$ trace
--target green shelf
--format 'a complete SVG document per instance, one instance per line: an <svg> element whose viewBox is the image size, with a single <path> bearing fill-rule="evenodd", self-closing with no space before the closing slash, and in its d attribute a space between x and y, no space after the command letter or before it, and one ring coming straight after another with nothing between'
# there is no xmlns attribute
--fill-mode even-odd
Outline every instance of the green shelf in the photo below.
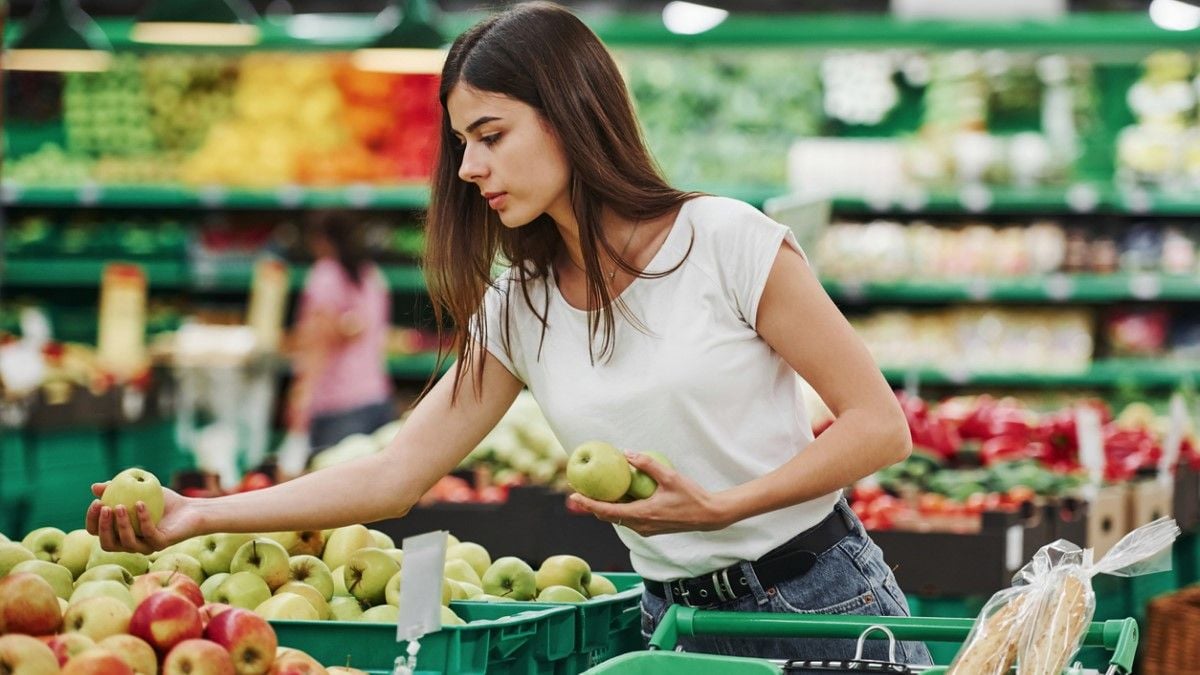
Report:
<svg viewBox="0 0 1200 675"><path fill-rule="evenodd" d="M859 282L824 280L823 284L832 298L844 304L861 304L884 303L907 304L963 302L1098 303L1132 300L1200 301L1200 276L1147 273L1106 275L1083 274L1079 275L1058 274L1047 276L1007 278L986 278L959 280L916 280Z"/></svg>
<svg viewBox="0 0 1200 675"><path fill-rule="evenodd" d="M1161 388L1175 388L1200 376L1200 362L1175 362L1166 360L1110 359L1094 363L1087 371L1076 373L1013 372L1007 373L956 373L935 369L882 368L885 378L894 385L905 385L913 376L919 384L935 386L940 385L1027 388L1110 388L1126 386Z"/></svg>
<svg viewBox="0 0 1200 675"><path fill-rule="evenodd" d="M99 287L103 271L109 261L91 259L83 260L59 259L42 260L36 259L14 259L4 261L2 282L4 286L49 287L59 288L80 287ZM182 262L153 260L155 261L130 261L144 268L149 286L167 289L182 288L186 286L187 272Z"/></svg>
<svg viewBox="0 0 1200 675"><path fill-rule="evenodd" d="M437 364L437 353L422 353L402 356L390 356L388 360L389 373L394 377L413 380L426 380L434 370ZM451 355L444 363L440 373L444 373L453 367L454 359Z"/></svg>
<svg viewBox="0 0 1200 675"><path fill-rule="evenodd" d="M297 186L286 186L275 189L229 189L221 187L193 188L178 186L111 186L94 184L66 187L28 187L5 182L0 193L5 205L27 207L68 207L79 206L125 208L225 208L248 209L330 208L425 209L429 202L429 189L425 186L387 186L351 185L333 188L313 188Z"/></svg>

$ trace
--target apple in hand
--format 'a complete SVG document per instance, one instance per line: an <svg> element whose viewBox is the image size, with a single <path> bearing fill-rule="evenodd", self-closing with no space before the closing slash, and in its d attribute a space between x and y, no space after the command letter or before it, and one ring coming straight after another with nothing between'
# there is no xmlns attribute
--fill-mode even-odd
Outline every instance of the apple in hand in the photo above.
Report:
<svg viewBox="0 0 1200 675"><path fill-rule="evenodd" d="M372 606L385 603L385 590L388 580L400 570L400 565L383 550L376 548L365 548L354 552L346 564L344 572L344 581L348 591L365 605Z"/></svg>
<svg viewBox="0 0 1200 675"><path fill-rule="evenodd" d="M60 667L73 657L86 650L97 646L96 642L85 634L72 632L70 633L63 633L51 636L44 636L39 639L51 649L58 661ZM4 671L0 667L0 672Z"/></svg>
<svg viewBox="0 0 1200 675"><path fill-rule="evenodd" d="M614 584L607 578L598 574L593 573L590 580L585 589L587 597L592 598L601 596L617 594L617 590Z"/></svg>
<svg viewBox="0 0 1200 675"><path fill-rule="evenodd" d="M176 551L158 557L150 566L150 572L162 571L177 572L189 578L198 585L206 579L201 563L195 558L185 553Z"/></svg>
<svg viewBox="0 0 1200 675"><path fill-rule="evenodd" d="M157 477L143 469L131 468L120 472L109 482L100 498L103 505L109 507L123 506L127 509L134 532L140 536L141 532L140 518L135 508L138 501L145 503L152 523L156 525L160 522L164 509L164 499L162 487Z"/></svg>
<svg viewBox="0 0 1200 675"><path fill-rule="evenodd" d="M582 595L586 595L586 588L591 580L591 572L589 564L581 558L571 555L556 555L548 558L543 562L536 575L537 586L539 591L555 585L565 586L574 590Z"/></svg>
<svg viewBox="0 0 1200 675"><path fill-rule="evenodd" d="M624 497L629 488L632 478L631 468L623 452L610 444L600 441L591 441L582 444L573 451L567 463L566 475L570 487L584 496L600 501L615 502Z"/></svg>
<svg viewBox="0 0 1200 675"><path fill-rule="evenodd" d="M12 567L21 562L37 559L35 555L22 545L15 542L0 542L0 578L8 575Z"/></svg>
<svg viewBox="0 0 1200 675"><path fill-rule="evenodd" d="M328 620L331 614L329 604L320 591L308 584L300 582L290 581L276 590L275 595L277 596L284 593L292 593L305 598L313 607L316 611L318 620Z"/></svg>
<svg viewBox="0 0 1200 675"><path fill-rule="evenodd" d="M13 567L10 573L33 573L45 579L55 591L56 595L61 598L69 598L73 591L74 585L71 573L65 567L48 561L36 559L19 563Z"/></svg>
<svg viewBox="0 0 1200 675"><path fill-rule="evenodd" d="M0 580L0 630L10 633L19 633L35 636L57 633L62 623L62 615L58 599L52 586L44 579L36 574L26 573L11 573Z"/></svg>
<svg viewBox="0 0 1200 675"><path fill-rule="evenodd" d="M460 559L466 561L481 579L492 562L489 552L482 545L472 542L463 542L447 548L446 556L448 561L452 559Z"/></svg>
<svg viewBox="0 0 1200 675"><path fill-rule="evenodd" d="M263 537L259 537L243 544L236 552L230 564L230 572L235 574L239 572L250 572L259 576L265 581L272 592L290 579L290 559L286 549L276 541Z"/></svg>
<svg viewBox="0 0 1200 675"><path fill-rule="evenodd" d="M482 579L483 584L482 588L485 593L515 600L533 600L537 593L537 584L536 575L532 568L521 559L511 556L498 558L488 569Z"/></svg>
<svg viewBox="0 0 1200 675"><path fill-rule="evenodd" d="M61 556L57 562L71 571L73 577L78 578L87 568L87 564L92 552L98 545L98 537L89 533L84 529L76 529L66 534L63 541Z"/></svg>
<svg viewBox="0 0 1200 675"><path fill-rule="evenodd" d="M28 635L16 633L0 636L0 673L15 675L58 675L60 667L59 662L51 648L37 639Z"/></svg>
<svg viewBox="0 0 1200 675"><path fill-rule="evenodd" d="M190 639L179 643L169 652L163 662L162 675L235 675L235 669L231 656L221 645L206 639Z"/></svg>
<svg viewBox="0 0 1200 675"><path fill-rule="evenodd" d="M630 486L627 491L626 496L633 500L648 499L657 489L658 485L655 479L639 469L631 466L632 473ZM667 457L660 452L653 450L647 450L640 453L668 468L673 468L673 465Z"/></svg>
<svg viewBox="0 0 1200 675"><path fill-rule="evenodd" d="M205 631L204 637L216 643L229 652L238 675L263 675L270 671L274 662L278 645L275 631L265 619L251 611L234 607L218 614L211 619Z"/></svg>
<svg viewBox="0 0 1200 675"><path fill-rule="evenodd" d="M154 593L141 602L134 611L129 626L129 633L146 641L160 654L166 654L173 647L182 641L200 637L202 633L202 624L198 607L185 597L172 591L165 590Z"/></svg>
<svg viewBox="0 0 1200 675"><path fill-rule="evenodd" d="M68 661L61 670L61 675L134 675L132 668L116 654L106 649L99 648L86 651Z"/></svg>
<svg viewBox="0 0 1200 675"><path fill-rule="evenodd" d="M127 634L109 636L101 641L96 645L115 653L131 667L136 675L156 675L158 670L158 659L152 647L142 639Z"/></svg>
<svg viewBox="0 0 1200 675"><path fill-rule="evenodd" d="M273 596L259 605L254 611L261 616L269 620L295 620L316 621L320 618L317 611L309 601L302 596L295 593L284 592Z"/></svg>
<svg viewBox="0 0 1200 675"><path fill-rule="evenodd" d="M334 596L334 582L331 570L322 560L312 555L293 555L289 561L290 574L289 580L307 584L317 589L327 601Z"/></svg>
<svg viewBox="0 0 1200 675"><path fill-rule="evenodd" d="M181 573L168 571L152 571L136 579L129 589L136 603L140 604L143 600L158 591L167 590L175 592L186 598L199 608L205 603L205 599L199 586L189 577Z"/></svg>
<svg viewBox="0 0 1200 675"><path fill-rule="evenodd" d="M211 600L236 607L251 610L271 597L270 589L262 578L251 572L238 572L231 575L218 586Z"/></svg>
<svg viewBox="0 0 1200 675"><path fill-rule="evenodd" d="M79 632L95 641L102 640L107 637L128 632L133 613L131 609L121 601L111 597L102 596L84 600L70 606L63 616L63 632Z"/></svg>
<svg viewBox="0 0 1200 675"><path fill-rule="evenodd" d="M22 540L22 545L32 553L37 559L57 564L61 556L63 543L66 535L64 531L55 527L42 527L31 531Z"/></svg>

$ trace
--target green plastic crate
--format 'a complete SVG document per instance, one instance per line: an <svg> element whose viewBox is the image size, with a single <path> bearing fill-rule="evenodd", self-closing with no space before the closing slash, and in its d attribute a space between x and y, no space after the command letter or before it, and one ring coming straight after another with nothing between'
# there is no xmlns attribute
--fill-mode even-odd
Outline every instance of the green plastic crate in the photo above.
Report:
<svg viewBox="0 0 1200 675"><path fill-rule="evenodd" d="M26 530L24 517L28 509L27 502L31 491L27 449L21 432L13 429L0 428L0 532L12 538Z"/></svg>
<svg viewBox="0 0 1200 675"><path fill-rule="evenodd" d="M175 423L170 420L158 420L117 428L116 433L116 447L115 470L119 471L131 467L139 467L154 474L164 484L170 484L175 473L190 468L193 460L178 448L175 437Z"/></svg>
<svg viewBox="0 0 1200 675"><path fill-rule="evenodd" d="M781 669L769 662L755 659L672 652L636 652L623 655L592 668L588 673L622 675L780 675Z"/></svg>
<svg viewBox="0 0 1200 675"><path fill-rule="evenodd" d="M416 672L420 674L451 673L458 675L548 675L556 672L574 650L575 612L568 607L529 608L526 603L454 603L450 606L468 625L446 627L421 639ZM406 653L407 642L396 642L396 625L392 623L367 623L324 621L271 621L281 645L303 650L326 666L341 665L374 672L392 672L396 657Z"/></svg>
<svg viewBox="0 0 1200 675"><path fill-rule="evenodd" d="M611 581L617 589L616 595L601 597L577 604L545 603L529 602L522 605L534 607L554 607L569 606L577 612L575 648L574 654L562 664L561 673L577 673L621 654L642 649L645 645L641 634L640 605L643 589L642 580L639 575L631 573L599 573Z"/></svg>
<svg viewBox="0 0 1200 675"><path fill-rule="evenodd" d="M949 618L966 618L973 619L978 616L989 598L985 596L971 596L956 598L919 597L909 594L910 613L914 616ZM930 642L927 646L935 663L948 663L957 655L960 645L952 643Z"/></svg>
<svg viewBox="0 0 1200 675"><path fill-rule="evenodd" d="M53 526L68 531L85 527L86 510L94 498L91 492L92 483L108 480L112 475L108 454L108 437L105 431L77 429L69 431L41 431L30 433L30 462L31 490L25 527L30 528Z"/></svg>
<svg viewBox="0 0 1200 675"><path fill-rule="evenodd" d="M1189 532L1180 536L1173 548L1173 564L1178 576L1178 583L1180 587L1190 586L1200 580L1200 535L1194 532Z"/></svg>

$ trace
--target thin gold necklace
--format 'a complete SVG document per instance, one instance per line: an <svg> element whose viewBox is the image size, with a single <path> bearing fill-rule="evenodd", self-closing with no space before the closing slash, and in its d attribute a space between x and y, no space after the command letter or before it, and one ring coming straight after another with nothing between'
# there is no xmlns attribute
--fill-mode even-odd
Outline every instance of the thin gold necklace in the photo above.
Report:
<svg viewBox="0 0 1200 675"><path fill-rule="evenodd" d="M638 220L635 224L618 257L623 260L626 253L642 221ZM615 266L608 275L608 280L611 285L620 266ZM582 267L568 254L568 258L573 265L586 274L586 270Z"/></svg>

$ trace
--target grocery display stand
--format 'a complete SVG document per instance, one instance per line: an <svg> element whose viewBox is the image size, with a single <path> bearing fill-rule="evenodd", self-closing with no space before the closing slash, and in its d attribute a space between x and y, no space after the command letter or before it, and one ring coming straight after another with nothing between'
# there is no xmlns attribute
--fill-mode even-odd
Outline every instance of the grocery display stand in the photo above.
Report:
<svg viewBox="0 0 1200 675"><path fill-rule="evenodd" d="M679 638L701 635L717 635L751 637L860 638L883 627L890 639L957 642L965 642L974 623L973 619L909 617L832 616L706 611L674 604L668 610L652 637L648 651L625 654L586 672L592 675L618 674L623 675L657 675L719 673L724 674L787 673L786 663L767 660L692 654L675 651ZM1112 653L1105 675L1126 675L1131 673L1138 642L1138 626L1132 618L1091 623L1085 635L1084 646L1103 648ZM946 673L944 666L903 670L860 667L853 669L847 668L833 669L854 672L923 672L928 675Z"/></svg>

